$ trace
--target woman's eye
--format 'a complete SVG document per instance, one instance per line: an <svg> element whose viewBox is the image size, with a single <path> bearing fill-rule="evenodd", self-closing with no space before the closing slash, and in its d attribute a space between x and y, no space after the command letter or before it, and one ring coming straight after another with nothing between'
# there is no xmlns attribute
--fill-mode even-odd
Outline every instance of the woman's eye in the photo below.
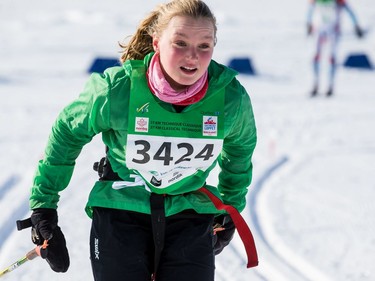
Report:
<svg viewBox="0 0 375 281"><path fill-rule="evenodd" d="M201 45L200 46L201 49L206 49L210 48L210 45L206 44L203 44Z"/></svg>
<svg viewBox="0 0 375 281"><path fill-rule="evenodd" d="M179 41L175 43L176 45L182 47L186 46L186 43L182 41Z"/></svg>

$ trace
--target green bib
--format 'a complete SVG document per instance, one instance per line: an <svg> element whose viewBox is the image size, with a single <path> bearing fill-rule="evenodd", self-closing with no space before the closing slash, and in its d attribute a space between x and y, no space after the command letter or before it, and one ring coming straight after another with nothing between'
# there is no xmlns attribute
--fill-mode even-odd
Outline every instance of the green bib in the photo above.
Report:
<svg viewBox="0 0 375 281"><path fill-rule="evenodd" d="M128 133L126 148L126 166L142 177L151 191L158 193L164 193L177 191L192 177L201 175L208 169L214 166L222 149L224 134L224 104L225 94L224 90L214 94L206 101L202 100L192 110L179 113L169 111L162 107L160 103L151 92L148 87L144 65L134 61L132 68L129 108Z"/></svg>

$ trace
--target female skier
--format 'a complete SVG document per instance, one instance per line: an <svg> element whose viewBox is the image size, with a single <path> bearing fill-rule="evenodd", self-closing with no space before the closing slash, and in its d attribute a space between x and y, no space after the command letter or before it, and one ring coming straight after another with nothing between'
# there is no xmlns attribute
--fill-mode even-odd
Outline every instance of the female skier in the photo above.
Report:
<svg viewBox="0 0 375 281"><path fill-rule="evenodd" d="M336 51L341 29L340 22L341 15L343 10L347 11L354 25L356 35L360 38L363 36L363 32L358 23L358 21L354 13L345 0L310 0L307 19L307 32L310 36L313 32L313 15L315 10L318 10L320 17L316 50L313 61L314 78L313 89L311 93L312 96L316 96L318 92L319 88L320 64L323 44L328 43L330 44L329 59L330 68L329 75L328 90L325 95L330 96L333 94L336 69Z"/></svg>
<svg viewBox="0 0 375 281"><path fill-rule="evenodd" d="M94 278L98 281L118 280L137 281L147 280L172 281L205 281L214 280L214 258L232 239L238 219L236 212L245 209L245 197L252 178L252 156L256 143L256 130L251 102L245 89L235 77L236 72L212 60L216 39L216 22L214 16L204 2L197 0L174 0L158 6L143 20L127 44L120 45L123 49L121 60L124 65L109 68L102 74L93 74L78 98L62 110L53 126L45 151L44 159L39 162L30 195L32 234L33 242L39 245L47 240L48 246L42 254L54 271L65 272L69 266L69 257L64 236L58 224L57 208L59 199L59 192L66 188L71 178L76 160L85 144L89 143L96 134L100 134L107 149L106 157L95 166L101 176L94 186L89 196L86 211L92 219L90 242L90 254ZM221 169L217 187L206 184L206 179L217 163ZM233 221L226 211L217 209L232 210ZM250 266L257 265L256 259ZM255 247L252 253L256 256Z"/></svg>

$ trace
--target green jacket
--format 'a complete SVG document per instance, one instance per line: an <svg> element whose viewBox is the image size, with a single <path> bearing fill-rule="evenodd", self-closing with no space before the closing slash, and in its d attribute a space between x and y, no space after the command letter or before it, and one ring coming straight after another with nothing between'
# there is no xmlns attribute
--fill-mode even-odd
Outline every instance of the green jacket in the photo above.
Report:
<svg viewBox="0 0 375 281"><path fill-rule="evenodd" d="M96 134L102 134L102 140L109 150L107 155L113 169L125 181L132 181L132 173L125 165L125 147L127 135L130 82L130 78L132 71L132 64L128 61L121 67L108 68L103 74L92 74L83 91L78 98L62 110L54 124L45 151L44 159L39 162L36 172L30 198L30 209L41 208L56 208L59 200L59 192L67 187L72 175L76 160L85 144L89 143ZM245 207L247 189L251 182L252 176L252 164L251 159L256 143L256 128L250 99L246 91L235 77L236 72L212 60L208 68L209 76L209 87L204 98L197 103L186 107L184 111L194 110L199 103L203 103L219 90L225 88L225 122L223 150L217 162L220 166L219 181L217 187L206 185L208 189L221 198L225 203L233 206L241 212ZM149 197L150 193L142 186L132 186L128 188L118 189L112 188L113 182L109 181L97 181L94 186L89 196L86 211L91 217L93 207L97 206L135 211L143 213L150 213ZM197 191L202 186L195 183L187 185L184 194L172 194L166 197L166 216L172 215L186 209L193 209L200 213L219 213L210 201L207 196ZM174 107L170 104L158 100L161 106L167 110L175 112ZM147 69L152 53L143 60ZM98 159L102 156L98 151ZM201 182L207 180L203 178Z"/></svg>

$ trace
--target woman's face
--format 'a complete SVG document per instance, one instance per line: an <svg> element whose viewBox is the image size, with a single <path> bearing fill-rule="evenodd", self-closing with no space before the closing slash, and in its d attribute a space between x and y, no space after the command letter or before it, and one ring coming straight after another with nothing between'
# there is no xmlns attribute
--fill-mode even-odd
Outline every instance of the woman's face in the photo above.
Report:
<svg viewBox="0 0 375 281"><path fill-rule="evenodd" d="M153 45L155 52L160 54L160 60L163 72L167 80L175 90L183 90L188 86L193 84L204 74L207 69L212 57L215 43L215 33L213 24L210 20L202 18L196 19L184 16L177 16L172 18L167 27L160 35L154 33L153 40Z"/></svg>

